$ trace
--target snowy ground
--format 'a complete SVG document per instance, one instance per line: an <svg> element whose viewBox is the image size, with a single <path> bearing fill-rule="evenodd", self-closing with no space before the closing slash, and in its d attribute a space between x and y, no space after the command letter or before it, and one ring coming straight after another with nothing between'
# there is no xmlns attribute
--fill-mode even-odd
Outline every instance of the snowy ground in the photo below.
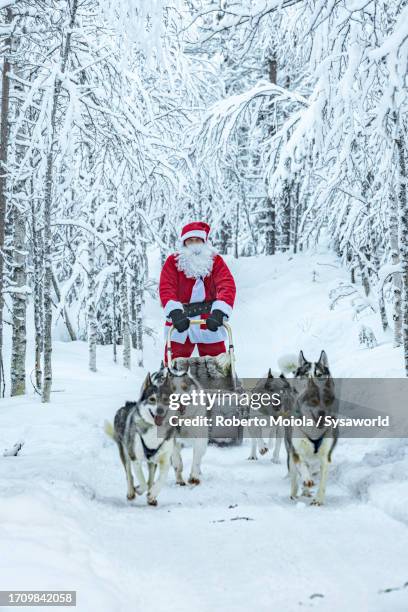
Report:
<svg viewBox="0 0 408 612"><path fill-rule="evenodd" d="M26 442L18 457L0 457L0 589L69 589L78 591L78 611L121 612L128 609L177 612L273 610L288 612L310 607L317 610L387 612L408 610L408 503L408 444L399 440L341 440L336 451L325 506L318 508L290 501L284 463L275 466L267 456L256 462L247 462L248 448L210 449L204 459L202 486L177 488L172 474L156 508L147 507L144 499L125 501L125 481L115 446L103 433L103 424L125 400L134 398L146 371L136 368L130 373L111 362L111 348L98 349L98 373L87 372L86 344L55 342L55 391L51 405L43 406L34 394L0 402L0 451L22 438ZM374 316L363 321L374 328L380 345L372 350L360 348L358 341L359 322L352 321L350 304L342 301L334 311L328 310L328 290L345 276L337 261L323 249L312 254L231 261L238 285L238 302L232 323L236 332L237 366L240 376L261 376L269 366L276 369L279 355L304 349L306 356L313 358L325 347L335 376L402 376L402 355L380 331ZM155 370L161 357L161 338L147 347L145 364ZM159 305L149 304L150 326L161 329Z"/></svg>

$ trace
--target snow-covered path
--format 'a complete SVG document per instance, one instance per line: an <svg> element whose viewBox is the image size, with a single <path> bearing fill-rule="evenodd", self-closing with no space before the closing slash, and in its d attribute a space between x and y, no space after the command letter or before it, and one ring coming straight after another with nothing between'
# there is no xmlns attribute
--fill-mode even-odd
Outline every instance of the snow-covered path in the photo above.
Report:
<svg viewBox="0 0 408 612"><path fill-rule="evenodd" d="M124 400L134 397L145 371L136 369L130 373L112 363L109 346L98 351L98 373L91 375L88 370L85 344L57 342L55 346L55 390L51 406L41 405L35 396L2 401L0 409L0 450L22 438L26 442L19 457L0 457L0 589L76 589L79 611L121 612L129 609L177 612L223 610L295 611L303 608L381 612L408 610L408 509L408 448L404 440L341 440L336 451L325 507L317 508L290 501L283 451L281 465L273 465L267 455L256 462L247 462L248 448L209 449L203 464L204 479L200 488L176 487L172 474L167 487L161 492L158 508L147 507L144 499L126 502L124 477L114 444L102 432L103 420L111 417ZM312 356L325 347L335 375L401 376L401 355L375 327L380 346L368 351L358 346L358 323L353 322L347 302L330 312L327 297L328 288L344 275L334 258L323 251L317 254L240 260L236 272L240 298L234 318L239 373L244 376L260 376L282 353L302 348ZM149 345L146 358L149 368L157 367L161 348ZM153 304L151 326L159 327L160 314L157 304Z"/></svg>

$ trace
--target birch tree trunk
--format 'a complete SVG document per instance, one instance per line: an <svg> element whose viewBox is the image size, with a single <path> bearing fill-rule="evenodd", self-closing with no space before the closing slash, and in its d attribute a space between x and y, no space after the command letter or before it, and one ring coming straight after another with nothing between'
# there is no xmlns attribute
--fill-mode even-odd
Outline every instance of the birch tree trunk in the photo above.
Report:
<svg viewBox="0 0 408 612"><path fill-rule="evenodd" d="M224 216L221 220L221 225L219 233L220 238L219 239L219 253L222 255L226 255L228 252L228 246L230 242L231 227L229 222L227 222Z"/></svg>
<svg viewBox="0 0 408 612"><path fill-rule="evenodd" d="M129 369L131 368L131 343L129 319L129 311L128 290L127 275L125 259L125 241L123 217L121 214L119 220L119 259L120 281L121 316L122 330L123 354L123 366Z"/></svg>
<svg viewBox="0 0 408 612"><path fill-rule="evenodd" d="M112 335L113 355L113 359L114 363L117 363L117 344L118 346L117 329L118 324L117 315L117 299L118 291L117 272L115 271L112 278L112 289L113 287L112 296Z"/></svg>
<svg viewBox="0 0 408 612"><path fill-rule="evenodd" d="M31 199L33 198L32 181L25 178L15 178L9 167L10 177L8 192L10 210L12 222L12 272L11 276L12 284L12 341L11 364L11 396L26 394L26 373L25 369L26 355L26 306L28 293L26 271L26 209L27 195ZM10 97L14 101L13 112L10 116L10 136L14 140L9 144L13 147L9 152L9 166L18 167L26 151L26 143L30 137L30 128L28 123L20 125L18 131L13 131L13 121L18 118L24 96L24 89L19 79L21 65L15 60L11 76ZM11 45L10 53L16 58L15 39Z"/></svg>
<svg viewBox="0 0 408 612"><path fill-rule="evenodd" d="M166 225L166 215L162 215L161 224L161 238L163 243L167 245L167 237L168 229ZM160 245L161 266L162 268L168 256L168 252L167 248L163 247L163 245ZM163 193L161 197L161 203L163 208L164 199L163 195Z"/></svg>
<svg viewBox="0 0 408 612"><path fill-rule="evenodd" d="M46 172L44 202L44 285L43 293L44 305L44 368L42 402L49 402L50 398L52 382L52 298L51 294L52 278L52 241L51 222L53 187L53 167L56 145L56 117L61 91L61 78L65 72L70 51L72 31L74 26L78 4L78 0L73 0L71 7L71 17L67 31L65 44L61 56L60 75L55 75L50 122L50 130L48 148L46 158Z"/></svg>
<svg viewBox="0 0 408 612"><path fill-rule="evenodd" d="M290 249L291 210L291 187L289 179L285 179L284 182L282 198L281 223L281 249L284 253Z"/></svg>
<svg viewBox="0 0 408 612"><path fill-rule="evenodd" d="M12 305L12 344L11 367L11 396L22 395L26 392L25 384L26 374L25 370L26 352L26 301L27 297L26 282L26 250L25 239L26 233L25 214L19 208L15 203L13 218L13 273L12 278L13 282Z"/></svg>
<svg viewBox="0 0 408 612"><path fill-rule="evenodd" d="M42 306L43 300L41 272L43 263L42 258L42 247L41 234L37 230L37 225L35 205L35 201L33 197L31 208L32 214L31 220L33 252L33 288L34 300L33 298L34 312L35 344L35 381L37 389L41 389L42 383L41 357L43 345L43 313Z"/></svg>
<svg viewBox="0 0 408 612"><path fill-rule="evenodd" d="M43 235L44 261L43 300L44 321L43 346L44 363L42 391L42 400L44 403L50 401L51 388L52 384L52 298L51 294L52 280L52 264L51 253L52 245L51 222L53 179L54 145L56 113L59 94L56 83L54 89L52 112L51 117L51 140L47 154L45 192L44 199L44 231Z"/></svg>
<svg viewBox="0 0 408 612"><path fill-rule="evenodd" d="M143 365L143 292L143 286L145 275L145 271L143 267L143 259L139 256L137 256L134 261L131 305L132 321L132 344L137 353L137 365L141 368Z"/></svg>
<svg viewBox="0 0 408 612"><path fill-rule="evenodd" d="M405 151L401 132L396 140L398 160L399 174L398 180L399 184L398 196L399 214L399 249L402 271L403 295L402 311L403 329L403 337L404 359L406 376L408 376L408 213L407 190L407 175Z"/></svg>
<svg viewBox="0 0 408 612"><path fill-rule="evenodd" d="M96 310L95 297L96 279L95 256L95 238L92 233L88 243L88 325L88 338L89 360L89 370L96 373L96 347L97 331ZM93 198L92 200L90 213L93 226L94 228L95 212L95 202Z"/></svg>
<svg viewBox="0 0 408 612"><path fill-rule="evenodd" d="M131 268L131 315L132 323L131 327L132 345L137 354L137 365L143 368L143 316L144 294L144 287L147 271L146 243L140 240L144 233L143 231L144 227L141 222L140 218L135 210L132 210L131 231L133 245L133 254ZM138 204L135 200L134 209Z"/></svg>
<svg viewBox="0 0 408 612"><path fill-rule="evenodd" d="M394 323L393 338L394 347L399 347L402 343L402 306L401 302L402 288L402 281L400 273L395 273L392 280L393 286L393 319ZM391 263L396 266L400 263L398 237L398 203L397 198L390 198L389 240L391 253Z"/></svg>
<svg viewBox="0 0 408 612"><path fill-rule="evenodd" d="M373 265L378 274L380 267L380 263L378 255L378 251L377 246L374 239L374 229L370 220L369 225L369 235L370 253ZM383 331L386 331L388 328L388 321L383 292L382 286L378 295L378 302L379 310L382 326Z"/></svg>
<svg viewBox="0 0 408 612"><path fill-rule="evenodd" d="M235 215L234 232L234 258L238 259L239 255L239 234L240 212L240 199L238 196L236 203ZM237 189L239 192L240 182L239 177L237 175L238 186L237 184Z"/></svg>
<svg viewBox="0 0 408 612"><path fill-rule="evenodd" d="M268 197L266 201L267 211L264 219L265 237L265 255L274 255L276 251L276 211L275 206L276 206L274 198Z"/></svg>
<svg viewBox="0 0 408 612"><path fill-rule="evenodd" d="M293 252L296 254L298 250L299 234L299 221L301 214L300 189L300 185L299 181L296 181L294 187L295 200L293 210Z"/></svg>
<svg viewBox="0 0 408 612"><path fill-rule="evenodd" d="M5 231L5 224L7 201L7 180L6 176L7 168L8 151L9 129L10 86L9 74L10 68L10 61L9 54L11 47L11 36L4 41L6 52L3 59L2 82L1 116L0 131L0 388L2 396L4 396L4 371L2 354L3 344L3 317L4 299L3 295L4 287L4 253ZM5 20L6 27L12 20L12 10L7 8Z"/></svg>
<svg viewBox="0 0 408 612"><path fill-rule="evenodd" d="M265 233L265 255L274 255L276 251L276 200L268 195L266 202L267 211L264 217L263 221ZM273 57L268 60L268 65L269 81L273 84L277 85L277 61L275 57ZM268 133L272 136L276 130L276 126L271 126Z"/></svg>

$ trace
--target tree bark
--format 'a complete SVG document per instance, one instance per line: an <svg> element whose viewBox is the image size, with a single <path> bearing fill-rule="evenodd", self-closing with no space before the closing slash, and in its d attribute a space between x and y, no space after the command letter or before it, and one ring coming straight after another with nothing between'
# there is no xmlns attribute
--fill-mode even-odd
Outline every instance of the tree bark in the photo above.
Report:
<svg viewBox="0 0 408 612"><path fill-rule="evenodd" d="M92 234L88 242L88 323L88 337L89 359L89 368L91 372L97 372L96 363L97 328L96 313L95 295L96 283L95 252L95 238ZM92 223L94 228L95 212L95 202L93 198L90 213Z"/></svg>
<svg viewBox="0 0 408 612"><path fill-rule="evenodd" d="M238 196L236 203L235 217L234 232L234 258L238 259L239 255L239 229L240 207L240 200Z"/></svg>
<svg viewBox="0 0 408 612"><path fill-rule="evenodd" d="M0 391L4 397L4 386L5 386L2 354L3 344L3 317L4 299L3 295L4 289L4 253L5 231L5 223L7 203L7 167L9 136L9 118L10 96L10 85L9 72L11 68L9 54L11 47L11 37L8 37L4 42L6 50L3 61L2 80L1 116L0 131ZM6 25L11 23L12 19L12 10L7 8L5 21Z"/></svg>
<svg viewBox="0 0 408 612"><path fill-rule="evenodd" d="M26 302L27 298L26 281L26 250L25 239L26 231L25 214L19 208L17 204L14 204L13 215L13 272L12 279L13 283L12 304L12 344L11 367L11 395L13 396L25 394L26 388L25 384L26 374L25 370L26 352ZM21 292L16 291L20 288Z"/></svg>
<svg viewBox="0 0 408 612"><path fill-rule="evenodd" d="M266 205L267 211L264 216L263 223L265 235L265 255L274 255L276 251L276 202L274 198L268 196L266 200ZM269 81L273 84L277 84L277 61L275 57L273 57L268 60L268 69ZM272 136L275 132L277 126L271 125L269 129L269 134Z"/></svg>
<svg viewBox="0 0 408 612"><path fill-rule="evenodd" d="M117 348L118 342L117 331L118 327L117 308L118 283L117 280L117 273L116 270L113 274L112 281L112 333L113 359L114 363L117 363Z"/></svg>
<svg viewBox="0 0 408 612"><path fill-rule="evenodd" d="M298 251L299 233L299 221L301 213L300 192L300 182L296 181L294 188L295 199L294 203L293 212L293 251L295 255Z"/></svg>
<svg viewBox="0 0 408 612"><path fill-rule="evenodd" d="M129 307L128 292L127 273L125 259L125 245L124 224L122 215L120 215L119 220L119 238L120 236L119 257L120 283L121 315L123 350L123 366L129 369L131 368L131 343L129 319Z"/></svg>
<svg viewBox="0 0 408 612"><path fill-rule="evenodd" d="M403 341L405 372L408 377L408 213L407 190L407 175L405 151L401 132L396 140L399 172L398 183L399 232L399 249L402 271L403 295L402 313L403 325Z"/></svg>
<svg viewBox="0 0 408 612"><path fill-rule="evenodd" d="M393 343L396 348L402 345L402 304L401 300L402 292L402 281L400 273L395 273L392 280L393 286L393 318L394 324ZM391 263L396 266L400 263L398 237L398 203L397 199L391 198L390 203L389 238L391 257Z"/></svg>
<svg viewBox="0 0 408 612"><path fill-rule="evenodd" d="M285 179L284 182L282 198L281 223L281 236L280 245L281 251L285 252L290 249L291 237L291 185L289 179Z"/></svg>
<svg viewBox="0 0 408 612"><path fill-rule="evenodd" d="M56 145L55 139L56 129L56 116L61 90L61 77L65 72L70 51L72 31L74 26L78 4L78 0L73 0L71 8L71 16L67 31L65 44L61 56L60 75L55 77L50 120L50 139L46 156L46 172L44 202L44 230L43 234L44 246L44 288L43 292L44 306L44 362L43 385L42 402L49 402L50 398L52 382L52 298L51 294L52 274L52 238L51 223L53 188L53 167Z"/></svg>
<svg viewBox="0 0 408 612"><path fill-rule="evenodd" d="M37 226L35 204L34 197L32 203L32 216L31 220L32 232L33 256L33 271L34 317L35 339L35 380L37 389L41 389L42 383L41 356L43 345L43 314L42 307L43 297L41 279L41 272L43 263L42 258L42 247L41 234L37 230Z"/></svg>

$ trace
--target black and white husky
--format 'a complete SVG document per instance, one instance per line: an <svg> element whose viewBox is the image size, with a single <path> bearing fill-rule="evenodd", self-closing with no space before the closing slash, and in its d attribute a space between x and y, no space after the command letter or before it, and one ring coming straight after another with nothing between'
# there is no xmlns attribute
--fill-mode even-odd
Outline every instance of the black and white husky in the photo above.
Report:
<svg viewBox="0 0 408 612"><path fill-rule="evenodd" d="M301 350L296 378L305 378L305 386L300 392L294 406L292 417L299 423L285 429L285 443L288 455L288 465L291 481L291 498L296 499L298 495L298 482L300 477L303 486L302 495L311 496L311 488L315 485L312 476L317 462L319 464L320 480L317 492L311 503L316 506L324 503L329 465L331 461L333 451L338 439L338 429L332 425L331 418L338 413L338 405L334 390L334 382L331 377L326 353L322 351L318 362L310 362L305 359Z"/></svg>
<svg viewBox="0 0 408 612"><path fill-rule="evenodd" d="M331 376L326 352L322 350L317 362L313 362L309 361L305 358L302 349L299 354L298 361L298 365L294 373L294 378L302 378L311 376L318 379L321 378L326 378Z"/></svg>
<svg viewBox="0 0 408 612"><path fill-rule="evenodd" d="M147 492L147 503L153 506L157 505L157 497L167 478L175 446L174 437L176 430L168 423L169 402L170 394L183 392L183 376L172 377L168 372L160 381L153 380L149 373L143 383L140 399L136 402L126 402L125 406L119 409L115 416L114 425L105 422L105 432L113 438L117 444L121 461L125 471L127 482L127 498L130 500ZM147 482L142 467L145 462L148 467L148 477ZM135 487L132 465L139 484ZM155 480L156 467L159 467L159 477Z"/></svg>

